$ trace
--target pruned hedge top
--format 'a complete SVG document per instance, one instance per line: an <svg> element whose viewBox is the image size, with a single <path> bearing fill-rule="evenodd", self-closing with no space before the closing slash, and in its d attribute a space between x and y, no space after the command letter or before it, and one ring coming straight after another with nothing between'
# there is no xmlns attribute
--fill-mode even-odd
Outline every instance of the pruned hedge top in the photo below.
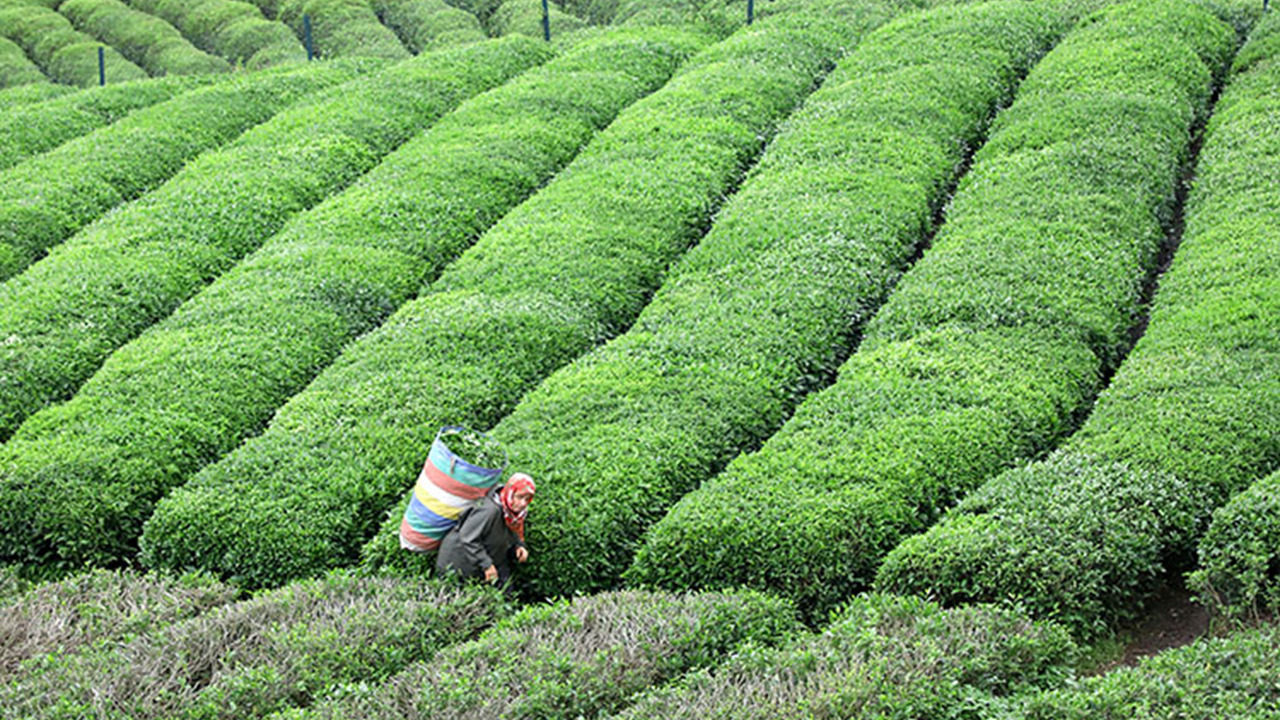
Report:
<svg viewBox="0 0 1280 720"><path fill-rule="evenodd" d="M373 9L372 0L278 0L278 19L291 27L300 39L304 37L306 16L311 19L314 52L322 58L373 56L396 60L408 57L409 53L394 33L380 22Z"/></svg>
<svg viewBox="0 0 1280 720"><path fill-rule="evenodd" d="M233 64L250 69L258 69L282 63L306 60L306 52L301 42L289 27L280 22L267 20L257 6L236 0L126 0L132 7L159 17L173 24L196 46L208 52L218 54Z"/></svg>
<svg viewBox="0 0 1280 720"><path fill-rule="evenodd" d="M94 38L76 30L67 19L49 7L16 1L0 4L0 35L16 41L45 73L56 82L85 87L97 85L100 81L98 54L103 44ZM105 50L105 76L108 83L147 78L147 72L128 60L114 48L107 46Z"/></svg>
<svg viewBox="0 0 1280 720"><path fill-rule="evenodd" d="M203 52L194 46L174 27L160 18L132 9L119 0L65 0L59 4L59 12L68 18L80 29L110 44L154 76L230 72L230 65L223 58Z"/></svg>

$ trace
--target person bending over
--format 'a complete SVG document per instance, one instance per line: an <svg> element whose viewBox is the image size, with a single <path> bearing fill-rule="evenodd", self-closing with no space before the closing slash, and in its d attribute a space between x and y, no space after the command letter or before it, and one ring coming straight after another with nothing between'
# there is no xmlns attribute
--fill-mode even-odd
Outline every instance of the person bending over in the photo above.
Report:
<svg viewBox="0 0 1280 720"><path fill-rule="evenodd" d="M523 472L511 475L506 485L496 488L479 501L475 507L467 511L442 540L437 559L437 570L442 574L455 574L465 578L480 578L506 589L511 576L512 560L519 563L526 562L529 554L524 542L524 522L536 488L532 478Z"/></svg>

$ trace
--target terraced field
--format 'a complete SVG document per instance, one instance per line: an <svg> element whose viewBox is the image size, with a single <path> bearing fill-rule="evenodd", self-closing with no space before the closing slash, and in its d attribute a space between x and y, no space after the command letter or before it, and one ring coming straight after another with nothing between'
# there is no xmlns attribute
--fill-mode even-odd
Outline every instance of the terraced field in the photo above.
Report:
<svg viewBox="0 0 1280 720"><path fill-rule="evenodd" d="M1278 718L1280 710L1280 258L1280 17L1258 0L773 0L752 5L738 0L566 0L457 0L0 0L0 718L931 718ZM434 578L434 557L399 550L397 527L435 431L454 423L489 432L539 487L528 522L529 560L509 592ZM1187 587L1212 614L1211 636L1096 677L1169 589Z"/></svg>

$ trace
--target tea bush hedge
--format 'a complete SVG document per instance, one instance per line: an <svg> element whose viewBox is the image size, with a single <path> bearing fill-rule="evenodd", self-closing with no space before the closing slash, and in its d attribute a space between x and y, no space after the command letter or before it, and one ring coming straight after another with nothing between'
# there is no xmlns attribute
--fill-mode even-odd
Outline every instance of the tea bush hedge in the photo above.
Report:
<svg viewBox="0 0 1280 720"><path fill-rule="evenodd" d="M313 49L319 57L369 56L397 59L408 57L408 52L394 33L380 22L373 9L373 0L279 0L279 20L289 25L300 38L304 38L305 16L310 16L312 24Z"/></svg>
<svg viewBox="0 0 1280 720"><path fill-rule="evenodd" d="M1134 616L1159 576L1186 563L1212 509L1280 465L1280 349L1276 318L1280 316L1276 219L1277 144L1274 134L1259 129L1276 127L1276 73L1266 80L1247 72L1230 81L1209 124L1186 211L1186 228L1171 267L1161 278L1144 335L1099 398L1089 418L1057 458L1000 477L928 533L904 542L887 560L877 581L886 588L934 593L949 601L1019 597L1038 615L1065 619L1082 635L1099 634ZM1073 581L1055 584L1040 571L1044 567L1070 568ZM1077 532L1046 532L1046 526L1082 528Z"/></svg>
<svg viewBox="0 0 1280 720"><path fill-rule="evenodd" d="M70 140L118 121L130 113L168 100L183 93L211 83L214 78L210 76L187 76L146 80L87 89L69 97L54 99L28 107L10 109L0 116L0 172L30 157L50 150Z"/></svg>
<svg viewBox="0 0 1280 720"><path fill-rule="evenodd" d="M1032 622L1016 612L984 606L946 610L917 599L875 595L853 599L822 633L778 650L759 649L739 653L722 667L694 673L677 683L647 693L626 710L610 717L614 720L724 718L763 720L767 718L848 719L859 718L933 720L982 717L982 711L1017 693L1060 684L1067 675L1075 647L1062 627Z"/></svg>
<svg viewBox="0 0 1280 720"><path fill-rule="evenodd" d="M282 63L306 60L306 52L301 42L289 27L280 22L267 20L257 6L235 0L127 0L131 7L163 19L177 28L196 46L208 52L219 55L235 65L251 69L258 69Z"/></svg>
<svg viewBox="0 0 1280 720"><path fill-rule="evenodd" d="M477 18L469 12L446 4L441 0L374 0L374 10L383 23L392 29L411 52L418 53L428 50L482 40L487 37Z"/></svg>
<svg viewBox="0 0 1280 720"><path fill-rule="evenodd" d="M1214 513L1211 525L1199 544L1200 569L1190 577L1191 584L1199 590L1205 603L1220 613L1235 617L1262 616L1280 611L1280 471L1255 483Z"/></svg>
<svg viewBox="0 0 1280 720"><path fill-rule="evenodd" d="M1018 78L1064 28L1054 13L1019 2L937 10L899 20L870 33L790 120L703 241L681 260L629 332L550 377L493 430L539 483L538 521L530 526L530 543L542 549L528 576L537 593L579 592L612 585L629 565L641 532L682 496L741 451L753 448L779 426L803 395L835 371L859 326L882 299L929 230L932 216L990 115L1008 98ZM883 5L869 29L895 14L893 6Z"/></svg>
<svg viewBox="0 0 1280 720"><path fill-rule="evenodd" d="M53 9L37 4L10 0L0 5L0 36L5 36L19 44L47 76L56 82L85 87L98 85L100 80L98 53L103 44L94 38L76 30L67 19ZM146 71L129 61L114 48L105 46L105 75L108 83L148 78Z"/></svg>
<svg viewBox="0 0 1280 720"><path fill-rule="evenodd" d="M66 0L59 5L59 12L72 21L77 28L106 42L154 76L229 72L231 68L225 59L202 51L194 46L175 28L167 22L150 14L134 10L119 0Z"/></svg>
<svg viewBox="0 0 1280 720"><path fill-rule="evenodd" d="M13 109L43 102L75 93L79 89L73 86L44 82L6 88L0 88L0 112L7 112Z"/></svg>
<svg viewBox="0 0 1280 720"><path fill-rule="evenodd" d="M64 418L110 415L114 422L93 427L72 419L63 423L59 443L87 449L80 462L101 467L101 474L122 484L155 488L155 500L262 428L278 406L298 391L349 342L381 322L511 208L545 182L624 107L659 86L701 41L684 33L646 34L628 31L600 39L470 101L392 155L355 186L294 220L265 246L179 310L116 353L64 410ZM158 509L143 540L144 561L151 565L209 567L234 576L241 532L233 522L181 530L204 511L200 493L179 493ZM204 427L195 445L180 427ZM547 46L526 39L518 42L548 56ZM109 470L126 464L132 468L126 476ZM118 441L146 434L148 441ZM251 377L240 369L258 368Z"/></svg>
<svg viewBox="0 0 1280 720"><path fill-rule="evenodd" d="M490 32L497 36L518 33L537 38L544 37L542 23L543 13L541 0L505 0L494 13L489 22ZM559 9L555 4L551 3L549 8L551 35L554 40L560 35L579 30L587 26L586 22Z"/></svg>
<svg viewBox="0 0 1280 720"><path fill-rule="evenodd" d="M33 83L49 83L48 79L38 67L28 59L23 49L12 41L4 37L0 37L0 88L6 88L25 85Z"/></svg>
<svg viewBox="0 0 1280 720"><path fill-rule="evenodd" d="M284 226L287 220L354 182L385 156L465 100L545 60L551 51L531 39L521 38L425 55L337 88L252 130L223 151L203 155L160 189L106 218L21 276L0 287L0 313L0 327L24 341L5 345L6 380L20 389L25 405L4 399L15 415L70 394L117 348L165 316ZM125 458L142 445L139 437L117 436L108 442L126 453L110 462L95 461L88 447L62 442L83 416L98 419L98 403L131 388L101 388L90 382L84 403L48 406L0 448L0 495L7 527L24 528L5 537L0 553L37 564L107 563L132 557L143 520L182 469L161 466L145 472L146 455ZM215 442L198 418L168 424L172 440L185 444L188 470L193 458L209 457ZM204 320L193 318L194 326L181 331L162 347L168 355L190 342L233 343L236 333L218 338L200 333ZM102 491L91 494L68 492L55 501L42 494L92 483ZM340 302L341 287L325 287L320 295ZM163 413L171 400L160 394L152 410ZM236 364L236 374L271 372ZM150 380L133 374L132 389ZM180 373L186 383L197 380L196 374ZM130 429L148 435L152 428Z"/></svg>
<svg viewBox="0 0 1280 720"><path fill-rule="evenodd" d="M857 352L841 367L834 386L807 398L786 425L757 452L734 460L723 473L682 500L649 534L630 574L634 580L676 587L744 584L783 587L806 610L819 616L848 595L870 584L881 559L905 535L926 528L946 505L987 477L1053 446L1071 427L1096 391L1098 379L1125 341L1162 238L1161 218L1168 216L1196 107L1211 91L1211 73L1180 36L1208 34L1229 47L1234 38L1229 28L1193 6L1144 1L1105 11L1071 33L1032 70L1009 110L1001 114L948 208L946 222L920 261L906 274L867 328ZM1110 19L1132 26L1136 16L1149 35L1132 35L1125 53L1116 53ZM1200 85L1175 94L1158 79L1176 73L1200 77ZM1160 63L1134 62L1140 42ZM1113 92L1124 76L1136 79L1131 93ZM1076 73L1096 81L1061 90ZM1140 94L1151 84L1162 88L1156 97Z"/></svg>
<svg viewBox="0 0 1280 720"><path fill-rule="evenodd" d="M690 670L710 666L741 647L762 648L786 639L799 628L792 605L756 593L673 595L626 590L529 607L492 628L473 641L444 650L429 662L412 666L382 686L287 716L290 720L354 718L368 719L493 717L568 720L596 717L624 706L633 694L677 677Z"/></svg>
<svg viewBox="0 0 1280 720"><path fill-rule="evenodd" d="M23 675L0 687L0 718L24 719L95 717L167 720L207 720L258 717L292 707L305 706L355 682L376 685L411 663L427 660L440 649L469 639L512 610L493 588L463 588L439 583L337 575L304 582L215 609L125 641L105 643L72 655L54 653L27 662Z"/></svg>

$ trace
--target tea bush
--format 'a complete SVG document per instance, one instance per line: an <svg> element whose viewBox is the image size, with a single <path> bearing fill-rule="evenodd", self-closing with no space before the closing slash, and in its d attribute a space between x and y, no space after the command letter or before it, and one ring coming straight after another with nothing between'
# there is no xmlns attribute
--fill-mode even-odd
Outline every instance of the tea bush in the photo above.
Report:
<svg viewBox="0 0 1280 720"><path fill-rule="evenodd" d="M1221 613L1237 617L1266 615L1280 610L1280 471L1255 483L1214 513L1211 525L1199 544L1200 569L1190 577L1192 586L1200 591L1205 603Z"/></svg>
<svg viewBox="0 0 1280 720"><path fill-rule="evenodd" d="M100 79L98 53L103 44L94 38L76 30L66 18L52 9L38 4L14 1L0 5L0 34L18 43L47 76L56 82L85 87L98 85ZM108 83L148 78L146 71L126 59L115 48L105 47L105 75Z"/></svg>
<svg viewBox="0 0 1280 720"><path fill-rule="evenodd" d="M483 40L487 36L476 17L470 13L446 4L441 0L374 0L373 6L379 18L392 29L411 52L418 53L429 50Z"/></svg>
<svg viewBox="0 0 1280 720"><path fill-rule="evenodd" d="M518 33L537 38L544 37L542 24L543 14L541 0L505 0L496 10L490 20L489 26L492 33L497 36ZM549 3L551 35L554 40L559 35L573 32L586 26L586 22L559 9L554 3Z"/></svg>
<svg viewBox="0 0 1280 720"><path fill-rule="evenodd" d="M119 0L67 0L59 5L59 11L78 28L110 44L153 76L229 72L231 68L225 59L204 52L195 47L174 27L160 18L134 10Z"/></svg>
<svg viewBox="0 0 1280 720"><path fill-rule="evenodd" d="M267 20L257 6L235 0L128 0L129 6L163 19L177 28L199 48L221 56L233 64L252 69L258 69L282 63L306 60L306 53L302 44L289 27L280 22Z"/></svg>
<svg viewBox="0 0 1280 720"><path fill-rule="evenodd" d="M38 67L28 59L22 48L7 38L0 37L0 88L5 88L25 85L35 83L49 83L48 79Z"/></svg>
<svg viewBox="0 0 1280 720"><path fill-rule="evenodd" d="M13 109L29 105L36 104L75 93L79 89L75 87L47 82L4 88L0 88L0 112L7 112Z"/></svg>
<svg viewBox="0 0 1280 720"><path fill-rule="evenodd" d="M408 52L394 33L380 22L373 8L373 0L278 0L279 20L289 25L301 39L304 35L304 16L310 16L312 24L313 49L319 57L328 58L351 56L368 56L398 59L408 58Z"/></svg>

